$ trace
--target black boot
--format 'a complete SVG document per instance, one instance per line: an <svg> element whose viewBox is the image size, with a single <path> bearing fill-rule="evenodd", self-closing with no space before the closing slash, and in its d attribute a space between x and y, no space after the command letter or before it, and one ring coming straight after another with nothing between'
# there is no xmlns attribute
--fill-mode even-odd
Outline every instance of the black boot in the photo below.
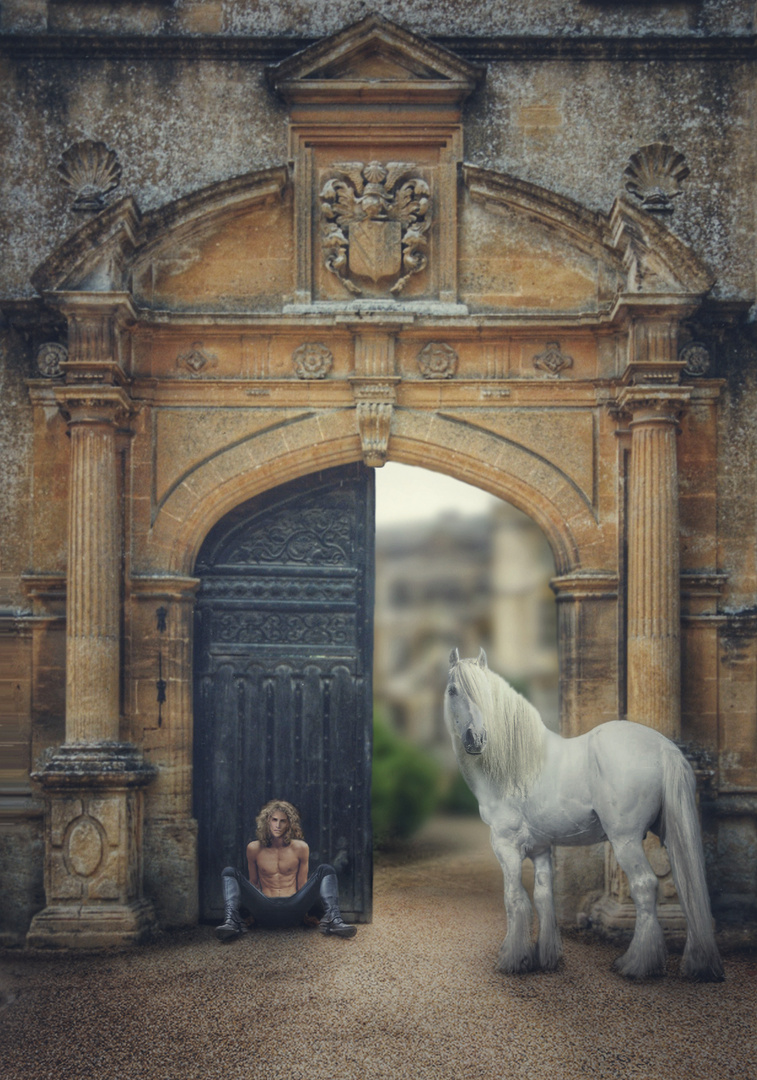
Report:
<svg viewBox="0 0 757 1080"><path fill-rule="evenodd" d="M339 936L345 938L350 938L356 935L356 926L345 924L341 916L338 901L338 882L335 874L329 873L322 878L320 885L320 894L324 907L324 914L319 924L320 933Z"/></svg>
<svg viewBox="0 0 757 1080"><path fill-rule="evenodd" d="M224 873L222 877L222 883L224 898L224 922L215 928L216 937L222 941L228 941L236 938L247 931L247 927L243 923L239 914L240 887L236 877Z"/></svg>

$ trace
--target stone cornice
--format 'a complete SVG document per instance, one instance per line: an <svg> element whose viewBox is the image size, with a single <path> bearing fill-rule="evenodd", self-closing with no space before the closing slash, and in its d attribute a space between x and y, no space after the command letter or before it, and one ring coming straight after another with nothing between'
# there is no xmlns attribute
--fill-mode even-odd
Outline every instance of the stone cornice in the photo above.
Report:
<svg viewBox="0 0 757 1080"><path fill-rule="evenodd" d="M469 62L554 61L615 61L726 62L753 61L757 56L757 35L645 35L638 37L544 35L443 36L431 37L430 41ZM174 35L170 34L145 35L133 34L107 35L88 33L6 33L0 35L0 55L20 61L33 58L143 60L164 59L254 61L269 64L279 62L316 43L320 39L289 36Z"/></svg>

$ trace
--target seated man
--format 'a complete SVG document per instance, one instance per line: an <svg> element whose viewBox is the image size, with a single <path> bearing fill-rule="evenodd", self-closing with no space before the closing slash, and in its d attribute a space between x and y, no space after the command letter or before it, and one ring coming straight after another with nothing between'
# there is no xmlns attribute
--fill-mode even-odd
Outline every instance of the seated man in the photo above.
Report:
<svg viewBox="0 0 757 1080"><path fill-rule="evenodd" d="M234 939L247 930L240 916L240 907L246 908L259 925L269 927L291 926L301 922L311 907L320 900L324 913L319 925L320 932L347 938L355 935L357 927L343 923L338 904L338 884L335 870L328 864L320 865L308 881L309 847L304 840L297 810L289 802L273 799L262 808L256 819L257 840L250 842L247 848L249 881L234 867L226 867L222 873L225 914L224 922L215 929L216 936L223 941Z"/></svg>

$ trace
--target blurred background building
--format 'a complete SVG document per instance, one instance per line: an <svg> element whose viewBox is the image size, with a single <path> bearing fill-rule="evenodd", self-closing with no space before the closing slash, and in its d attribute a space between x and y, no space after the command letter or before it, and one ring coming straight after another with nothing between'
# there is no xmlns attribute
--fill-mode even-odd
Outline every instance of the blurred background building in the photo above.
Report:
<svg viewBox="0 0 757 1080"><path fill-rule="evenodd" d="M502 500L489 499L481 512L467 512L466 485L458 484L459 493L442 509L429 503L426 517L420 505L415 518L383 524L380 487L377 516L374 675L374 695L382 713L398 732L438 755L446 754L449 742L442 715L442 697L447 675L449 651L456 646L462 656L475 656L482 645L492 666L532 701L549 727L557 731L559 717L555 598L549 585L555 567L547 539L530 518ZM406 472L424 475L434 484L433 475L409 468Z"/></svg>

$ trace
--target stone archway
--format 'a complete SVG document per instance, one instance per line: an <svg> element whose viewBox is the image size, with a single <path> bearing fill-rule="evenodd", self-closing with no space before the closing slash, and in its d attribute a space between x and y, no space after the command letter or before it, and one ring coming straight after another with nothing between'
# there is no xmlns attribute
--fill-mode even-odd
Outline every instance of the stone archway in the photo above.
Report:
<svg viewBox="0 0 757 1080"><path fill-rule="evenodd" d="M271 70L271 83L289 104L293 171L282 167L228 180L144 216L129 197L98 214L42 265L33 282L68 321L68 358L62 378L32 390L36 407L64 413L71 438L68 591L66 745L38 776L48 795L48 908L36 918L30 940L37 944L134 939L149 923L139 869L165 926L196 919L196 825L192 812L192 614L196 591L195 560L209 529L242 502L307 474L352 462L378 468L386 459L424 465L478 485L527 511L545 531L555 555L562 662L562 728L571 735L622 711L675 735L679 716L680 611L676 432L695 406L701 433L715 407L717 387L685 382L678 354L678 330L712 283L705 269L675 235L621 197L606 216L514 178L462 164L462 104L484 73L421 39L372 17ZM66 870L65 838L82 812L101 823L111 862L81 879ZM108 800L107 822L131 821L128 835L96 817ZM649 576L649 550L664 553ZM123 656L118 631L122 611L125 627Z"/></svg>

